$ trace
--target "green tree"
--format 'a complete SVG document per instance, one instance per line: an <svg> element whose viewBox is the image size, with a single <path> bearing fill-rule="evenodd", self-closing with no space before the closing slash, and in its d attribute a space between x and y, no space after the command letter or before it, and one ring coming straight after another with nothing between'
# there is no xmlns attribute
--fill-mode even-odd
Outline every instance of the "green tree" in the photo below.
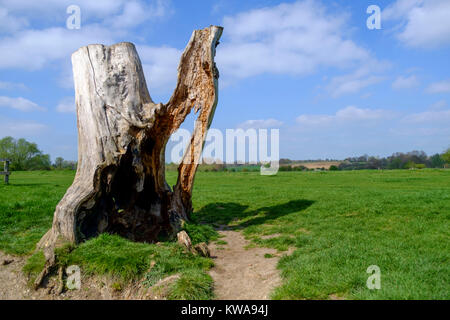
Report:
<svg viewBox="0 0 450 320"><path fill-rule="evenodd" d="M450 148L449 148L441 155L443 156L441 156L443 160L447 163L450 163Z"/></svg>
<svg viewBox="0 0 450 320"><path fill-rule="evenodd" d="M25 166L25 170L49 170L51 169L51 165L50 156L47 154L39 154L27 160Z"/></svg>
<svg viewBox="0 0 450 320"><path fill-rule="evenodd" d="M64 164L64 159L61 157L57 157L55 160L54 167L58 169L62 169Z"/></svg>
<svg viewBox="0 0 450 320"><path fill-rule="evenodd" d="M436 154L430 157L430 167L435 168L442 168L444 166L445 162L443 158L442 158L440 154Z"/></svg>
<svg viewBox="0 0 450 320"><path fill-rule="evenodd" d="M11 160L11 170L46 170L50 169L50 156L42 153L42 151L38 149L38 147L36 143L29 142L22 138L20 139L15 139L12 137L6 137L0 140L0 158L7 158Z"/></svg>
<svg viewBox="0 0 450 320"><path fill-rule="evenodd" d="M7 158L9 159L11 155L14 151L14 139L11 137L6 137L0 140L0 158Z"/></svg>
<svg viewBox="0 0 450 320"><path fill-rule="evenodd" d="M32 158L36 156L42 154L35 143L31 143L22 138L16 141L16 145L15 152L12 158L12 166L16 170L26 170L28 169L26 165Z"/></svg>
<svg viewBox="0 0 450 320"><path fill-rule="evenodd" d="M404 166L405 169L411 169L416 168L416 164L412 161L408 161Z"/></svg>
<svg viewBox="0 0 450 320"><path fill-rule="evenodd" d="M75 161L70 161L64 160L62 168L65 169L76 170L77 166L77 162Z"/></svg>
<svg viewBox="0 0 450 320"><path fill-rule="evenodd" d="M404 164L403 166L402 160L398 157L392 157L389 164L388 168L391 169L399 169L403 168Z"/></svg>

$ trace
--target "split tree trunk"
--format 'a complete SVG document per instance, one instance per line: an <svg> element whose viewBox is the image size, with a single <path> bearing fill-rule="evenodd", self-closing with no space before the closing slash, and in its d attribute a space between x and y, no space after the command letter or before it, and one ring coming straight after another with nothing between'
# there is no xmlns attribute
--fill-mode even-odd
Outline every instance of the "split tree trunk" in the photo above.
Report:
<svg viewBox="0 0 450 320"><path fill-rule="evenodd" d="M211 123L217 103L218 85L218 72L214 62L215 50L222 32L222 27L212 26L201 30L194 31L179 63L177 87L167 104L154 103L149 95L139 57L133 44L124 42L110 46L90 45L81 48L72 55L78 125L78 167L74 181L56 208L52 227L41 240L37 246L51 252L58 241L76 243L106 232L114 233L136 241L155 242L160 235L171 235L178 231L183 220L187 220L192 209L191 198L194 178L207 131ZM172 191L165 180L165 147L170 136L181 124L193 108L199 113L191 140L178 169L178 180Z"/></svg>

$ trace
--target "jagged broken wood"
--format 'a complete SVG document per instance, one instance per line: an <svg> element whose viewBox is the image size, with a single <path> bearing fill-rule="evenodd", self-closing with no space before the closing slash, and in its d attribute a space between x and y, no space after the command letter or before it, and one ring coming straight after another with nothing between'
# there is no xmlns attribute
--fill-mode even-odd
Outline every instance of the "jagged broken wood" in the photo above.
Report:
<svg viewBox="0 0 450 320"><path fill-rule="evenodd" d="M195 30L179 61L177 85L168 103L154 103L149 94L138 54L133 44L125 42L109 46L96 44L83 47L72 54L78 127L78 167L74 181L56 208L52 227L39 242L38 248L43 248L47 258L51 262L55 245L60 242L78 243L104 232L115 233L136 241L155 242L160 234L173 235L178 231L183 220L187 220L192 209L191 196L195 174L206 135L215 111L218 95L218 72L214 62L215 50L222 32L222 27L213 26L200 30ZM178 169L177 184L171 189L165 181L165 146L172 133L177 130L192 109L198 114L193 134Z"/></svg>

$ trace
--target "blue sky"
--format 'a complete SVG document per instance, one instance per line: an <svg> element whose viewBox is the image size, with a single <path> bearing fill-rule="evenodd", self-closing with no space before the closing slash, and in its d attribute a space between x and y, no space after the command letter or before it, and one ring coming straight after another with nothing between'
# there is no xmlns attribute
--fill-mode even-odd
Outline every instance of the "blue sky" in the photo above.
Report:
<svg viewBox="0 0 450 320"><path fill-rule="evenodd" d="M337 159L364 154L385 156L397 151L423 150L429 154L441 152L450 146L450 0L349 1L240 1L230 0L206 1L74 0L44 0L38 1L0 0L0 136L24 137L35 142L54 159L58 156L73 160L77 159L77 135L70 56L79 47L92 43L112 44L123 40L135 43L142 61L151 96L155 102L167 102L175 85L178 60L193 30L211 25L223 25L224 31L215 61L220 71L219 103L212 127L224 130L228 128L280 128L280 156L296 159L332 158ZM72 3L81 8L81 29L72 31L66 28L67 8ZM381 30L368 30L366 8L373 3L381 8Z"/></svg>

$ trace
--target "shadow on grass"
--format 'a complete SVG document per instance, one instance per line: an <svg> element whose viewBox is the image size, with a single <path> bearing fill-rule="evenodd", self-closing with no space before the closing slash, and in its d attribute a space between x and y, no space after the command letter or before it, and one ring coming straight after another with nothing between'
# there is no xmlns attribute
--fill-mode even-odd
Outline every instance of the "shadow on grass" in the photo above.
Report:
<svg viewBox="0 0 450 320"><path fill-rule="evenodd" d="M198 211L194 212L192 219L196 222L202 224L211 224L214 226L232 224L232 229L242 229L252 225L258 225L263 224L270 220L276 219L283 216L296 212L302 211L306 209L314 203L314 201L302 199L297 200L292 200L285 203L272 206L262 207L255 210L248 210L249 206L231 202L223 203L211 203L203 207Z"/></svg>

